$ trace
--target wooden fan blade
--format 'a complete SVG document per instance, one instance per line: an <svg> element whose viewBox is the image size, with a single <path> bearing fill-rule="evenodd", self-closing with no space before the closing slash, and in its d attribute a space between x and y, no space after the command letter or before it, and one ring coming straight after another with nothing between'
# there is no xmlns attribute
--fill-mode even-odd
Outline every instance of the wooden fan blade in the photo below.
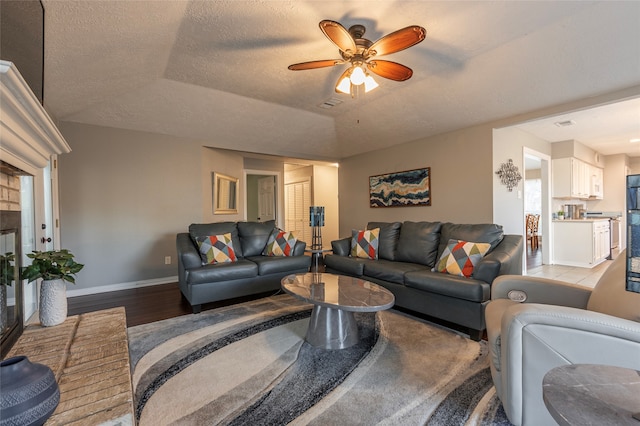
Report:
<svg viewBox="0 0 640 426"><path fill-rule="evenodd" d="M334 66L340 64L345 61L337 59L333 59L331 60L320 60L293 64L287 67L290 70L306 70Z"/></svg>
<svg viewBox="0 0 640 426"><path fill-rule="evenodd" d="M370 46L368 50L368 55L373 56L382 56L400 51L419 43L425 39L426 35L426 31L423 27L417 26L410 26L389 34L379 39Z"/></svg>
<svg viewBox="0 0 640 426"><path fill-rule="evenodd" d="M352 55L356 53L357 47L353 38L349 32L340 23L329 20L322 20L319 24L321 30L329 40L330 40L343 52L351 51Z"/></svg>
<svg viewBox="0 0 640 426"><path fill-rule="evenodd" d="M374 60L367 63L368 69L374 73L382 77L396 81L404 81L410 78L413 73L411 69L401 64L395 62L383 60Z"/></svg>

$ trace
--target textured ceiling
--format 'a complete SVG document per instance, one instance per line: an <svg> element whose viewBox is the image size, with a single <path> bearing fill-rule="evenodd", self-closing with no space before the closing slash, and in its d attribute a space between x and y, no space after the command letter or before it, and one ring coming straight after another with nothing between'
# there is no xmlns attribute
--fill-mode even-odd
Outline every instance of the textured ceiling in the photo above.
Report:
<svg viewBox="0 0 640 426"><path fill-rule="evenodd" d="M167 134L200 140L209 146L292 157L334 161L345 157L508 116L640 85L640 2L567 2L285 1L45 1L45 104L59 120ZM324 19L337 20L347 27L357 23L366 25L365 37L372 40L409 25L420 25L428 29L425 41L409 49L384 57L413 68L414 76L404 83L377 78L380 88L356 98L334 93L334 85L345 66L293 72L286 67L296 62L339 58L337 48L319 31L318 22ZM318 106L332 97L344 101L329 110Z"/></svg>

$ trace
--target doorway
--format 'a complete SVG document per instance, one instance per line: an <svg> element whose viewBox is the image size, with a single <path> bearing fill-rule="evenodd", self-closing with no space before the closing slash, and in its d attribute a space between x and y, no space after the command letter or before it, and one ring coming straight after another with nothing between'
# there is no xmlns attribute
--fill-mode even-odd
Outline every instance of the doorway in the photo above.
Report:
<svg viewBox="0 0 640 426"><path fill-rule="evenodd" d="M541 214L541 194L542 190L541 179L541 162L539 158L526 155L525 160L524 204L525 221L526 225L526 248L527 270L537 267L542 266L542 252L545 242L540 231L547 225L544 220L540 220Z"/></svg>
<svg viewBox="0 0 640 426"><path fill-rule="evenodd" d="M282 228L282 215L283 195L280 189L281 173L279 172L259 170L244 170L245 192L245 220L250 221L265 222L271 220L275 220L278 227Z"/></svg>
<svg viewBox="0 0 640 426"><path fill-rule="evenodd" d="M552 234L550 207L550 156L525 148L524 153L524 166L525 171L523 204L524 210L525 235L526 271L550 263L551 241L551 232Z"/></svg>

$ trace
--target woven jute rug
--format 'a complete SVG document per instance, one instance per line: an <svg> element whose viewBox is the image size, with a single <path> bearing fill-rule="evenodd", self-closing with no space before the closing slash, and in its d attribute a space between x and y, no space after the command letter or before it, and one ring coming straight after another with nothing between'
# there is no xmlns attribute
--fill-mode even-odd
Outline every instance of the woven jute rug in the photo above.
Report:
<svg viewBox="0 0 640 426"><path fill-rule="evenodd" d="M241 304L135 327L128 329L136 414L140 425L182 424L197 425L307 425L484 425L509 424L495 393L489 372L486 342L475 342L458 333L393 310L369 314L357 314L361 341L353 347L341 350L326 350L313 347L303 340L312 307L285 294Z"/></svg>

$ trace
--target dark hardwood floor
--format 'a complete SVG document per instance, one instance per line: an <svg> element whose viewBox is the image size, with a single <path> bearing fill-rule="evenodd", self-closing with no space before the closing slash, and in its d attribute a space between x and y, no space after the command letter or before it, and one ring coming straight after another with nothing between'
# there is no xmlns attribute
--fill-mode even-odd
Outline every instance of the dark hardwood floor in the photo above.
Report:
<svg viewBox="0 0 640 426"><path fill-rule="evenodd" d="M144 324L185 315L193 315L190 305L182 296L177 283L166 284L144 287L136 289L124 290L68 298L68 315L76 315L121 306L125 307L128 327ZM264 293L205 304L201 307L203 311L231 305L274 295L280 293L280 291ZM464 327L405 309L394 307L398 310L419 318L429 321L466 333L469 331ZM486 340L486 331L482 338Z"/></svg>
<svg viewBox="0 0 640 426"><path fill-rule="evenodd" d="M125 290L68 298L68 315L74 315L121 306L125 307L128 327L180 316L192 314L191 307L182 296L177 283L172 283ZM269 295L275 292L227 300L203 305L203 311L255 299Z"/></svg>
<svg viewBox="0 0 640 426"><path fill-rule="evenodd" d="M526 258L527 270L530 270L534 268L542 265L542 241L540 240L538 248L532 250L530 243L526 242Z"/></svg>

